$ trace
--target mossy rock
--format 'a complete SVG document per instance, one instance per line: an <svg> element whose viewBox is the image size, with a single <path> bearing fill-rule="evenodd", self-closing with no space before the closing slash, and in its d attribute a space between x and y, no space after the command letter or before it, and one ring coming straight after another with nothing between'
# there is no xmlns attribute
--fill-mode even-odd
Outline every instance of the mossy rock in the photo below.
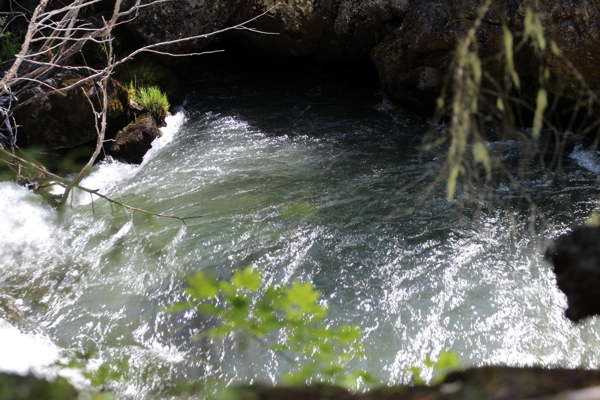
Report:
<svg viewBox="0 0 600 400"><path fill-rule="evenodd" d="M115 158L133 164L139 164L143 161L143 157L150 148L153 140L161 136L161 132L158 127L153 117L149 113L145 113L137 117L135 121L131 123L121 131L118 132L114 142L108 150L109 154Z"/></svg>
<svg viewBox="0 0 600 400"><path fill-rule="evenodd" d="M21 101L15 110L15 119L20 126L18 143L19 147L36 148L45 150L70 149L96 139L97 135L95 124L98 118L92 110L90 99L94 104L96 109L100 109L101 100L101 94L94 82L90 80L64 92L58 92L47 89L38 88L28 91L21 97ZM109 79L107 87L109 98L106 138L114 137L115 133L127 123L128 94L126 89L115 80ZM48 81L50 85L58 89L67 87L80 81L83 77L66 73L56 75L53 79Z"/></svg>

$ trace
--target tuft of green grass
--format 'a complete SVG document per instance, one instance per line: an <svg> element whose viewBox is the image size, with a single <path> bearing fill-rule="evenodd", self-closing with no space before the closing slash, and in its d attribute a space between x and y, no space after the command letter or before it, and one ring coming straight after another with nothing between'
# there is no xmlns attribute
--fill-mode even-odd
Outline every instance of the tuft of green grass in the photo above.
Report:
<svg viewBox="0 0 600 400"><path fill-rule="evenodd" d="M169 111L170 105L166 95L156 86L145 87L134 89L132 84L129 84L128 90L132 96L133 100L137 102L142 107L150 112L158 124L163 124Z"/></svg>

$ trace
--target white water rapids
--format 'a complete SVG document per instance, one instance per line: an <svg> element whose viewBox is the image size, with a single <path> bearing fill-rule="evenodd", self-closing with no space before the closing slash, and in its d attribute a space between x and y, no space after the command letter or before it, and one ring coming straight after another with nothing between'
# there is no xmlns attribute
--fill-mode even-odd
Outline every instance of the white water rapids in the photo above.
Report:
<svg viewBox="0 0 600 400"><path fill-rule="evenodd" d="M98 165L83 184L138 207L181 216L203 216L184 225L176 221L129 214L100 200L78 192L71 207L58 213L26 189L9 182L0 183L0 302L7 310L0 322L0 370L24 373L29 369L44 373L63 350L90 352L97 363L126 357L132 369L132 378L113 387L121 398L167 398L165 388L183 381L276 382L288 366L275 354L252 343L234 343L191 339L212 322L199 315L164 313L164 307L181 300L186 276L200 269L223 278L251 263L261 270L268 282L312 281L331 310L330 323L358 323L365 332L366 359L355 364L373 372L385 383L409 383L408 365L423 366L424 358L454 349L466 366L494 364L593 367L600 365L600 325L595 317L575 327L562 316L566 303L542 254L551 237L583 222L596 206L598 155L575 149L565 167L565 181L534 177L526 183L553 225L543 236L526 230L529 212L507 188L497 188L506 207L485 207L478 224L452 212L452 206L437 193L408 216L403 210L416 203L415 192L397 191L437 163L418 152L424 125L383 101L372 87L354 88L345 81L324 82L317 78L282 79L264 74L254 78L213 75L199 78L182 111L169 118L169 124L139 167L118 163Z"/></svg>

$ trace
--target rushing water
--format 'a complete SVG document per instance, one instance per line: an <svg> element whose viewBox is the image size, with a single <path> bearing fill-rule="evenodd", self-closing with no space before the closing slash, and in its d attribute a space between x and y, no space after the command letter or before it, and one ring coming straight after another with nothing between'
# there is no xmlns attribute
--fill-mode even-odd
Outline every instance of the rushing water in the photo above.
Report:
<svg viewBox="0 0 600 400"><path fill-rule="evenodd" d="M221 382L275 381L286 366L275 355L252 343L243 344L190 340L208 323L203 317L164 313L164 307L181 300L186 277L198 269L222 277L253 263L270 282L311 280L331 309L331 323L358 323L365 333L366 359L357 363L387 383L407 383L411 378L405 367L419 364L443 350L455 350L465 366L494 364L597 367L600 363L600 326L595 317L575 327L562 316L566 303L541 255L550 237L584 220L596 203L598 156L576 149L566 161L564 181L539 178L526 182L553 227L542 236L525 229L529 213L521 206L485 207L477 223L458 213L436 192L410 215L404 211L419 202L418 190L398 191L437 164L434 157L418 153L425 124L388 104L377 92L377 86L357 84L352 74L324 78L304 73L253 72L230 74L226 71L198 74L183 109L169 119L169 126L140 166L101 164L83 184L135 206L178 216L203 216L186 222L132 215L79 192L68 210L58 213L28 191L11 183L0 183L0 312L0 369L24 372L30 367L44 372L62 350L92 352L96 363L129 357L130 380L114 387L122 397L160 397L161 389L183 379L196 380L213 378ZM500 186L497 196L509 198L514 195Z"/></svg>

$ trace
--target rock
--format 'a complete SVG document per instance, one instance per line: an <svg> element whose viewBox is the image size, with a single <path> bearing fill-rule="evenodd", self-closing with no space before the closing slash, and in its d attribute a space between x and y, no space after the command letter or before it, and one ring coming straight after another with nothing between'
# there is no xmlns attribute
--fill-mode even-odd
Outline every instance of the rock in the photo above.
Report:
<svg viewBox="0 0 600 400"><path fill-rule="evenodd" d="M547 5L547 18L545 26L550 32L554 31L554 35L567 58L593 88L600 88L600 71L597 66L600 61L600 11L596 2L588 0L550 0ZM551 52L547 52L546 59L555 73L565 73L574 81L574 76L572 72L567 70L561 62L553 56Z"/></svg>
<svg viewBox="0 0 600 400"><path fill-rule="evenodd" d="M65 378L59 377L53 382L48 381L31 375L23 376L7 373L0 373L0 400L19 400L42 399L65 400L75 400L79 398L79 393Z"/></svg>
<svg viewBox="0 0 600 400"><path fill-rule="evenodd" d="M600 370L547 369L534 367L524 368L493 366L474 368L449 374L442 384L434 386L383 386L363 394L353 394L338 387L323 385L269 388L264 386L256 385L237 388L234 393L239 400L309 399L330 400L447 400L479 400L484 399L495 400L532 399L566 399L573 398L592 399L596 397L568 397L570 392L577 389L592 388L600 383ZM553 397L558 394L564 397ZM581 390L575 394L585 392Z"/></svg>
<svg viewBox="0 0 600 400"><path fill-rule="evenodd" d="M561 236L546 250L546 257L553 265L558 287L567 297L568 307L564 315L571 320L576 322L589 316L600 314L600 227L580 227L567 234Z"/></svg>
<svg viewBox="0 0 600 400"><path fill-rule="evenodd" d="M264 32L276 33L276 35L262 35L247 31L236 32L235 38L248 46L259 48L268 54L302 56L321 61L335 61L362 58L366 58L379 40L383 39L382 33L385 29L385 24L396 16L401 15L408 8L408 0L288 0L284 1L268 0L252 0L244 2L232 20L232 24L238 24L248 20L272 8L269 16L261 17L248 26Z"/></svg>
<svg viewBox="0 0 600 400"><path fill-rule="evenodd" d="M152 116L148 113L144 113L136 118L136 120L117 133L115 140L108 150L109 154L116 158L132 164L140 164L147 151L152 147L151 144L153 140L161 136L162 134Z"/></svg>
<svg viewBox="0 0 600 400"><path fill-rule="evenodd" d="M235 40L274 55L299 55L326 61L367 57L381 38L386 22L405 12L409 4L408 0L233 0L213 2L201 0L181 0L183 1L161 3L141 10L137 18L127 24L128 29L145 44L150 44L209 33L247 21L271 9L270 15L261 17L248 26L264 32L276 33L276 35L267 35L243 30L236 32ZM170 46L169 49L179 52L201 49L214 42L219 36L212 36ZM129 6L134 2L130 0L125 5Z"/></svg>
<svg viewBox="0 0 600 400"><path fill-rule="evenodd" d="M391 31L371 54L379 72L382 85L395 101L410 108L416 108L417 113L431 115L435 108L434 93L440 93L442 81L426 77L445 77L454 55L454 51L457 41L469 27L479 4L468 0L453 0L440 3L434 0L421 0L412 2L399 26ZM593 88L600 87L600 71L597 67L600 50L600 11L595 2L587 0L550 0L541 11L547 36L556 38L566 57ZM477 33L479 58L484 60L484 67L498 82L503 80L503 66L494 55L502 52L503 42L502 24L503 20L515 36L515 45L519 41L523 31L525 8L524 3L506 0L492 3ZM531 46L524 46L515 56L515 66L524 86L521 91L522 98L533 104L537 90L539 66ZM542 57L552 70L552 79L565 79L567 92L562 94L578 99L580 86L575 73L548 49Z"/></svg>
<svg viewBox="0 0 600 400"><path fill-rule="evenodd" d="M43 85L28 91L21 97L14 114L19 128L18 144L20 147L37 148L45 150L66 149L72 148L96 139L97 135L95 124L97 117L94 113L84 91L98 109L100 104L100 93L93 81L88 81L79 86L64 92L54 92L51 88L63 88L79 81L83 77L68 73L61 73L44 82L47 86ZM109 79L108 86L109 101L107 121L107 138L114 137L114 133L127 123L128 94L126 89L113 79Z"/></svg>
<svg viewBox="0 0 600 400"><path fill-rule="evenodd" d="M453 393L446 393L443 399L522 399L540 399L577 389L592 387L600 383L600 371L596 370L568 369L561 368L549 369L538 367L525 367L487 366L450 373L438 388L438 392L443 392L445 387L449 389L449 385L455 385L457 390Z"/></svg>
<svg viewBox="0 0 600 400"><path fill-rule="evenodd" d="M378 70L383 87L391 96L393 100L423 116L431 116L436 107L436 99L441 91L444 79L453 60L458 39L464 35L475 16L479 3L461 0L442 2L431 0L421 0L412 3L398 27L394 28L390 32L373 51L371 56ZM511 1L492 3L477 33L477 47L480 59L484 60L485 69L500 82L503 78L504 68L494 55L503 50L502 14L505 10L506 22L513 32L522 31L522 22L524 10ZM538 67L532 59L532 52L529 47L524 47L515 58L515 66L521 77L522 82L537 82L537 78L532 80L525 79L530 75L537 76Z"/></svg>
<svg viewBox="0 0 600 400"><path fill-rule="evenodd" d="M129 31L145 45L153 44L206 34L224 28L241 0L222 0L216 1L194 0L178 0L174 1L164 2L148 7L142 8L134 19L126 24ZM190 51L194 49L200 49L215 41L218 36L212 36L205 38L200 38L175 44L159 49L181 53ZM123 10L134 5L135 0L126 0L123 5Z"/></svg>

